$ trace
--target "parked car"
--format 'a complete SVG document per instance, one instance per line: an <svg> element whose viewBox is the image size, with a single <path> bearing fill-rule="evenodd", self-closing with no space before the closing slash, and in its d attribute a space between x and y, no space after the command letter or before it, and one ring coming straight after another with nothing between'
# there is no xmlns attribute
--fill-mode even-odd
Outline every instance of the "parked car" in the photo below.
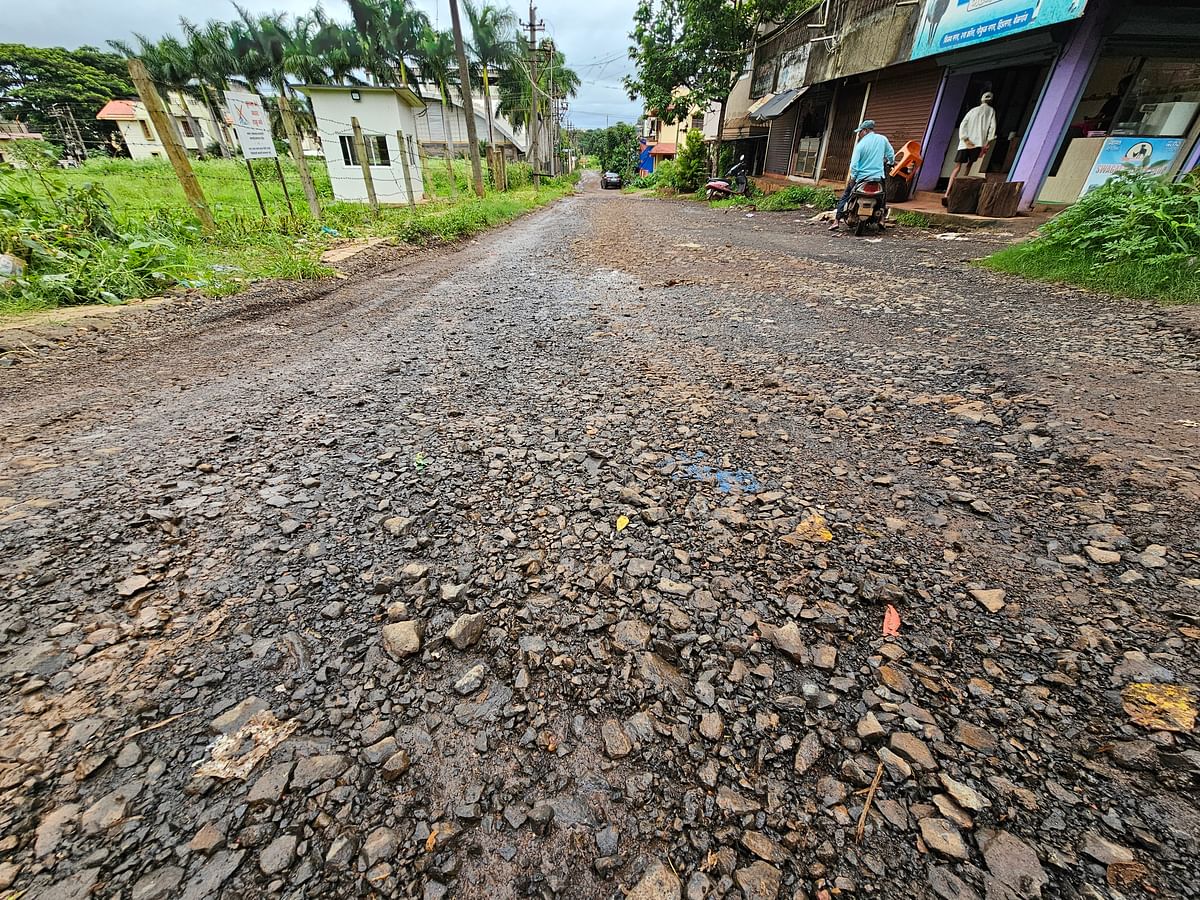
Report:
<svg viewBox="0 0 1200 900"><path fill-rule="evenodd" d="M622 177L619 173L613 172L606 172L602 174L601 185L602 189L620 189L623 185Z"/></svg>

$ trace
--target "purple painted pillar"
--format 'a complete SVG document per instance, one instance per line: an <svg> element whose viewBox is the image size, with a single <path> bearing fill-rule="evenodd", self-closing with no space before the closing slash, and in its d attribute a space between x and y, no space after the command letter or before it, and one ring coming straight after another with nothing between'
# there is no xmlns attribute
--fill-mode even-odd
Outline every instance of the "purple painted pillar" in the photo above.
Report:
<svg viewBox="0 0 1200 900"><path fill-rule="evenodd" d="M935 191L937 187L951 136L958 124L957 120L970 80L970 74L947 75L943 78L922 146L924 161L917 180L916 190Z"/></svg>
<svg viewBox="0 0 1200 900"><path fill-rule="evenodd" d="M1190 155L1180 170L1180 174L1184 175L1196 168L1200 166L1200 140L1197 141Z"/></svg>
<svg viewBox="0 0 1200 900"><path fill-rule="evenodd" d="M1020 202L1021 208L1029 208L1036 200L1090 76L1099 53L1105 24L1112 4L1110 0L1091 0L1084 15L1065 45L1049 77L1010 176L1010 181L1024 181L1025 185Z"/></svg>

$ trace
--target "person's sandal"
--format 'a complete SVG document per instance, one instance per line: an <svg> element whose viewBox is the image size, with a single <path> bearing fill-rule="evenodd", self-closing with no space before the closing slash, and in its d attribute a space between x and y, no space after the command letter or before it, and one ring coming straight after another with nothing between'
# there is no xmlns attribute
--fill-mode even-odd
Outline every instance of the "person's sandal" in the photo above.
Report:
<svg viewBox="0 0 1200 900"><path fill-rule="evenodd" d="M940 198L940 202L943 207L948 207L948 197L944 196Z"/></svg>
<svg viewBox="0 0 1200 900"><path fill-rule="evenodd" d="M828 230L832 232L839 230L840 226L840 221L836 221L830 225Z"/></svg>

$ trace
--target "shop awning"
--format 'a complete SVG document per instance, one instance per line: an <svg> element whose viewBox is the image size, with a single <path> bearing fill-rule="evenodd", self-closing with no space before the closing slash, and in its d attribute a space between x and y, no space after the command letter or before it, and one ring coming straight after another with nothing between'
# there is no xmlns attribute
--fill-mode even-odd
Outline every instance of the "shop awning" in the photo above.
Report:
<svg viewBox="0 0 1200 900"><path fill-rule="evenodd" d="M762 134L766 134L767 124L760 122L756 122L751 119L749 115L742 115L735 118L727 119L724 124L724 134L727 138L731 133L735 133L745 130L754 130L761 131Z"/></svg>
<svg viewBox="0 0 1200 900"><path fill-rule="evenodd" d="M756 109L752 108L749 113L751 118L757 121L769 120L782 114L808 90L808 85L800 88L786 90L775 95L768 101Z"/></svg>
<svg viewBox="0 0 1200 900"><path fill-rule="evenodd" d="M672 156L676 154L676 144L672 143L660 143L653 146L649 153L653 156Z"/></svg>

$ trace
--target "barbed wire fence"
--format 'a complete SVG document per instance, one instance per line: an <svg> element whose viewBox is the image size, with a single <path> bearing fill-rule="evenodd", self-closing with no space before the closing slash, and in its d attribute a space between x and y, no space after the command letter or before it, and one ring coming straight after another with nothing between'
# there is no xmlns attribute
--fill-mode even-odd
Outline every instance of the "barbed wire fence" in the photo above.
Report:
<svg viewBox="0 0 1200 900"><path fill-rule="evenodd" d="M17 107L36 110L45 125L39 126L43 139L64 149L64 164L73 165L86 160L99 181L109 174L123 178L118 191L109 184L104 185L118 211L148 214L188 210L183 188L164 158L133 160L125 154L125 138L118 126L109 133L121 135L119 143L93 136L95 129L80 130L78 120L95 121L95 106L81 101L60 101L53 104L39 105L12 98L0 98L0 118L10 118L3 113ZM206 161L192 157L191 162L210 209L224 218L261 222L261 213L243 157L224 159L217 152ZM289 210L288 195L295 201L302 189L297 165L288 153L278 155L282 173L287 182L287 192L279 181L273 160L253 160L259 191L270 218L280 220L297 215ZM321 160L313 176L320 200L324 206L335 202L334 183L340 182L363 189L366 179L360 174L332 174L320 157L309 156L308 161ZM435 181L451 175L437 173L430 163L449 141L430 140L428 144L413 135L419 158L412 163L422 175L423 190L430 196ZM352 122L312 114L311 119L322 131L351 135ZM137 192L137 185L149 181L158 187L154 192ZM205 115L196 118L209 129L215 124L204 109ZM164 97L170 96L170 86L158 83ZM106 172L102 162L113 161L114 171ZM182 133L183 139L197 141L205 139ZM180 119L178 111L171 109L171 118ZM325 148L325 153L339 152L339 148ZM230 162L239 163L240 169L230 168ZM457 181L461 175L455 168L453 176ZM295 208L303 212L301 203Z"/></svg>

